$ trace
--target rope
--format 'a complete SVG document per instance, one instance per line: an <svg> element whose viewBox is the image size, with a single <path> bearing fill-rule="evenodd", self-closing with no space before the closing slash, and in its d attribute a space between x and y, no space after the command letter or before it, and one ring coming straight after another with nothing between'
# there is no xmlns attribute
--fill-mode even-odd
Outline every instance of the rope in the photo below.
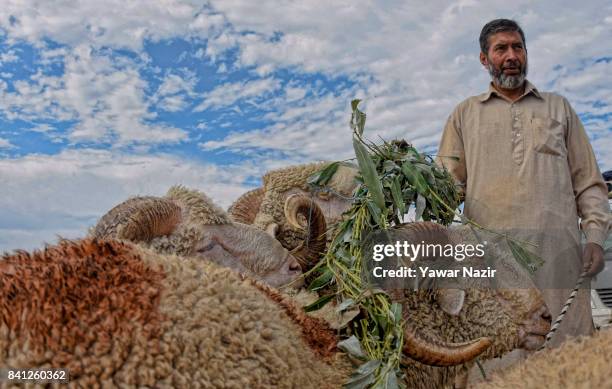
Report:
<svg viewBox="0 0 612 389"><path fill-rule="evenodd" d="M550 331L546 336L544 344L537 351L544 349L550 341L554 335L563 320L565 315L572 303L579 290L581 285L586 277L586 272L583 272L579 277L574 288L565 303L560 313L553 324Z"/></svg>

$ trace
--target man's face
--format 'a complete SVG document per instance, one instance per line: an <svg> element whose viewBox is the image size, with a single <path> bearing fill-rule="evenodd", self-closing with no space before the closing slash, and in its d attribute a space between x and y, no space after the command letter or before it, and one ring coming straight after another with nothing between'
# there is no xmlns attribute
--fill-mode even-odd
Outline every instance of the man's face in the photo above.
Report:
<svg viewBox="0 0 612 389"><path fill-rule="evenodd" d="M514 89L522 87L524 81L527 74L527 54L519 32L499 32L489 37L489 48L487 54L480 52L480 61L488 70L495 86L504 89Z"/></svg>

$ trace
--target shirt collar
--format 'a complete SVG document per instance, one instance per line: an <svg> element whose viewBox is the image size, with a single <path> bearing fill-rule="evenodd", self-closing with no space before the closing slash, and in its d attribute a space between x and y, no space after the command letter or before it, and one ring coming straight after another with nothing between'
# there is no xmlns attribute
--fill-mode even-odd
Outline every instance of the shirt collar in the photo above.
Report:
<svg viewBox="0 0 612 389"><path fill-rule="evenodd" d="M492 82L489 85L488 91L478 96L481 102L485 102L490 99L492 95L497 95L495 96L501 97L499 92L494 88ZM527 80L525 80L525 90L523 94L519 99L531 93L536 97L542 99L540 94L536 87Z"/></svg>

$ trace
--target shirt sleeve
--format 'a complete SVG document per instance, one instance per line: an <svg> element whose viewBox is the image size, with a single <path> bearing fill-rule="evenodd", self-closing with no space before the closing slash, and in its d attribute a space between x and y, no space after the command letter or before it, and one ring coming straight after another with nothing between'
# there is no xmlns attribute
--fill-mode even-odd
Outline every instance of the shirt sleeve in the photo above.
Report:
<svg viewBox="0 0 612 389"><path fill-rule="evenodd" d="M457 108L449 117L445 126L440 143L436 160L437 164L446 168L452 176L460 194L462 202L464 199L466 187L467 176L464 145L462 135L460 123L460 116Z"/></svg>
<svg viewBox="0 0 612 389"><path fill-rule="evenodd" d="M566 108L568 113L567 126L567 139L568 161L578 213L581 219L581 228L585 235L587 242L591 242L602 246L607 237L612 220L608 202L607 188L600 173L594 153L582 123L569 103L565 100Z"/></svg>

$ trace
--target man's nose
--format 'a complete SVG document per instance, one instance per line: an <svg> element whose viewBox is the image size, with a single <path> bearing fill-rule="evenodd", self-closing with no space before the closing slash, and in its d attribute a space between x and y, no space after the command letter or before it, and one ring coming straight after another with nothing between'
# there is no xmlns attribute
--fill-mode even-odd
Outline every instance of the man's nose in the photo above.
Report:
<svg viewBox="0 0 612 389"><path fill-rule="evenodd" d="M506 60L508 60L513 61L518 60L518 54L516 50L513 48L511 47L507 50L506 55Z"/></svg>

